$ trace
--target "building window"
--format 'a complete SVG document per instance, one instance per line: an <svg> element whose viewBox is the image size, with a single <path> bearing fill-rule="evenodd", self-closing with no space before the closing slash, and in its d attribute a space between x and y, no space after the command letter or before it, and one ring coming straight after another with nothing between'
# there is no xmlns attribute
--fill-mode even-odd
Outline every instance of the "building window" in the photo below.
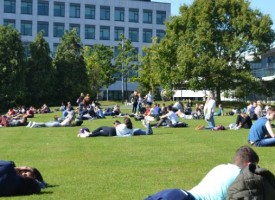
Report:
<svg viewBox="0 0 275 200"><path fill-rule="evenodd" d="M85 25L85 39L95 39L95 26L91 25Z"/></svg>
<svg viewBox="0 0 275 200"><path fill-rule="evenodd" d="M166 19L166 12L164 11L157 11L156 16L157 25L158 24L162 24L163 25Z"/></svg>
<svg viewBox="0 0 275 200"><path fill-rule="evenodd" d="M129 40L133 42L139 42L139 29L137 28L129 28Z"/></svg>
<svg viewBox="0 0 275 200"><path fill-rule="evenodd" d="M152 41L152 29L143 29L143 42L146 43L151 43Z"/></svg>
<svg viewBox="0 0 275 200"><path fill-rule="evenodd" d="M120 8L116 7L115 10L115 21L124 21L124 17L125 13L124 8Z"/></svg>
<svg viewBox="0 0 275 200"><path fill-rule="evenodd" d="M70 6L70 18L80 18L80 4L71 3Z"/></svg>
<svg viewBox="0 0 275 200"><path fill-rule="evenodd" d="M49 2L47 1L38 1L38 12L37 10L38 14L39 15L48 16L49 14Z"/></svg>
<svg viewBox="0 0 275 200"><path fill-rule="evenodd" d="M62 37L64 33L64 25L65 27L64 23L54 23L54 31L53 29L54 33L54 37Z"/></svg>
<svg viewBox="0 0 275 200"><path fill-rule="evenodd" d="M159 41L164 38L164 37L166 33L164 30L157 30L156 36L158 37L158 41Z"/></svg>
<svg viewBox="0 0 275 200"><path fill-rule="evenodd" d="M88 19L95 19L95 6L93 5L85 5L85 18Z"/></svg>
<svg viewBox="0 0 275 200"><path fill-rule="evenodd" d="M16 13L16 0L4 0L4 13Z"/></svg>
<svg viewBox="0 0 275 200"><path fill-rule="evenodd" d="M49 29L49 23L48 22L38 21L37 24L37 33L41 32L42 31L43 32L43 36L48 37Z"/></svg>
<svg viewBox="0 0 275 200"><path fill-rule="evenodd" d="M106 6L100 6L100 19L103 20L110 20L110 7Z"/></svg>
<svg viewBox="0 0 275 200"><path fill-rule="evenodd" d="M65 15L65 3L63 2L54 2L54 16L59 17L64 17Z"/></svg>
<svg viewBox="0 0 275 200"><path fill-rule="evenodd" d="M143 23L153 24L152 23L152 17L153 13L152 15L152 10L143 10Z"/></svg>
<svg viewBox="0 0 275 200"><path fill-rule="evenodd" d="M78 35L80 38L80 24L70 24L69 27L70 30L76 29Z"/></svg>
<svg viewBox="0 0 275 200"><path fill-rule="evenodd" d="M100 40L110 40L110 27L108 26L100 26Z"/></svg>
<svg viewBox="0 0 275 200"><path fill-rule="evenodd" d="M21 23L21 35L30 36L32 36L32 21L28 21L22 20Z"/></svg>
<svg viewBox="0 0 275 200"><path fill-rule="evenodd" d="M129 9L129 22L133 22L138 23L139 21L139 10L137 9Z"/></svg>
<svg viewBox="0 0 275 200"><path fill-rule="evenodd" d="M14 19L4 19L3 23L4 21L3 25L5 26L9 26L10 25L14 28L16 28L16 23Z"/></svg>
<svg viewBox="0 0 275 200"><path fill-rule="evenodd" d="M22 0L21 3L21 14L27 14L31 15L32 13L32 0Z"/></svg>
<svg viewBox="0 0 275 200"><path fill-rule="evenodd" d="M54 43L53 46L52 56L54 57L57 52L57 51L59 44L60 43Z"/></svg>
<svg viewBox="0 0 275 200"><path fill-rule="evenodd" d="M122 34L123 36L124 34L124 28L122 27L115 27L114 35L115 33L114 37L115 41L119 41Z"/></svg>

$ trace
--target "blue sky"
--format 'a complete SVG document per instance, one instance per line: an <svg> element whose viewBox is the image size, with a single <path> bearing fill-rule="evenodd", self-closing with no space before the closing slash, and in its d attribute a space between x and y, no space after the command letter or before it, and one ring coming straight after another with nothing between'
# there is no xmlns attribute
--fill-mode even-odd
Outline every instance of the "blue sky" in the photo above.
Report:
<svg viewBox="0 0 275 200"><path fill-rule="evenodd" d="M269 14L271 17L273 21L273 29L275 29L275 1L273 0L250 0L251 4L251 8L256 9L256 8L260 10L263 14ZM178 15L179 13L179 9L180 5L185 4L189 5L194 1L192 0L153 0L151 1L162 2L171 3L171 14L174 15Z"/></svg>

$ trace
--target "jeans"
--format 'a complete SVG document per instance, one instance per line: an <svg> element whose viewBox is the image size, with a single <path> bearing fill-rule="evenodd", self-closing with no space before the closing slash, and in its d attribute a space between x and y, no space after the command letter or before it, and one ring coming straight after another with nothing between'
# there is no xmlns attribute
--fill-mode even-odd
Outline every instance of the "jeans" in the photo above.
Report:
<svg viewBox="0 0 275 200"><path fill-rule="evenodd" d="M266 138L264 139L263 139L255 143L256 145L256 146L260 147L269 146L275 146L275 138Z"/></svg>
<svg viewBox="0 0 275 200"><path fill-rule="evenodd" d="M208 121L206 118L206 120L208 124L209 125L204 128L208 129L211 129L215 127L214 114L215 113L212 113Z"/></svg>
<svg viewBox="0 0 275 200"><path fill-rule="evenodd" d="M149 135L153 134L153 132L150 124L147 124L146 130L137 129L133 129L133 134L134 136L141 135Z"/></svg>

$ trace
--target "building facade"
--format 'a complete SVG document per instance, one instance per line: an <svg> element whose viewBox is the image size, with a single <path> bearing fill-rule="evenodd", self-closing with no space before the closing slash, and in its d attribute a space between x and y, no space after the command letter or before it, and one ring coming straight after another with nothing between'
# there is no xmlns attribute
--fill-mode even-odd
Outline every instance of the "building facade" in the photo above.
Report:
<svg viewBox="0 0 275 200"><path fill-rule="evenodd" d="M0 25L11 25L21 32L22 40L26 46L33 41L38 32L43 31L45 39L48 41L53 55L55 54L61 38L66 30L76 29L83 45L87 45L102 44L108 46L116 47L120 41L120 35L124 34L126 38L130 39L137 52L142 55L142 47L150 45L153 37L157 36L161 39L165 34L165 27L164 22L170 18L171 12L171 3L152 2L149 0L62 0L0 0ZM111 90L120 90L120 84L116 83L109 88ZM133 90L135 86L129 85L129 90Z"/></svg>

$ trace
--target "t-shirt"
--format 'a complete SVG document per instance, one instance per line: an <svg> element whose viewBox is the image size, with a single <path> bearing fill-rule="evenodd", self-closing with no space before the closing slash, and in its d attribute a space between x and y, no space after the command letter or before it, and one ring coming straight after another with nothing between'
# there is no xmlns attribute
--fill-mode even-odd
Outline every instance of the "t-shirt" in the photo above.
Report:
<svg viewBox="0 0 275 200"><path fill-rule="evenodd" d="M250 129L248 137L248 141L256 142L263 139L268 132L266 127L265 125L268 119L265 117L261 117L263 118L260 118L254 122L254 123Z"/></svg>
<svg viewBox="0 0 275 200"><path fill-rule="evenodd" d="M223 164L215 167L206 175L200 183L189 191L195 198L197 200L225 200L226 198L227 190L234 181L239 174L241 169L237 166L232 164Z"/></svg>
<svg viewBox="0 0 275 200"><path fill-rule="evenodd" d="M167 118L170 120L173 125L177 124L178 122L178 118L175 112L171 111L169 111L168 115L167 113Z"/></svg>
<svg viewBox="0 0 275 200"><path fill-rule="evenodd" d="M116 126L116 135L119 136L126 136L130 135L129 136L133 134L133 129L128 129L125 124L120 124Z"/></svg>

